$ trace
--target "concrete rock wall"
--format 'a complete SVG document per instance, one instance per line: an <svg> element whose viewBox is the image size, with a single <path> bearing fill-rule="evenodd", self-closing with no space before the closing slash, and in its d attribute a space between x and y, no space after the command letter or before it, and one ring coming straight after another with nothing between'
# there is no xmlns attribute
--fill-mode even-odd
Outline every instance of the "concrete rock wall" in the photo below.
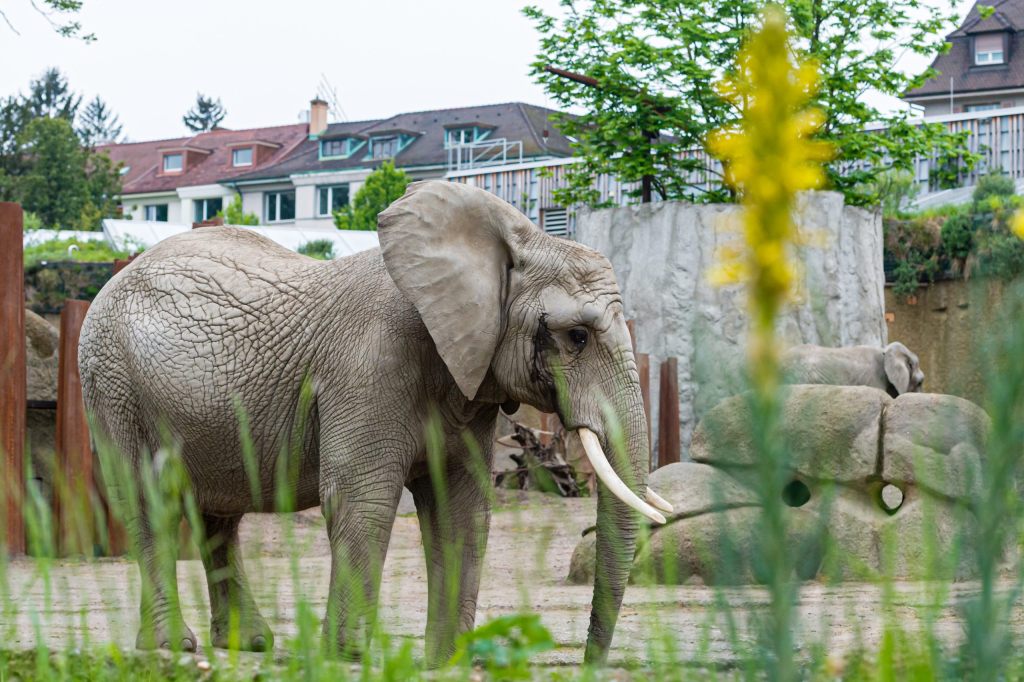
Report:
<svg viewBox="0 0 1024 682"><path fill-rule="evenodd" d="M739 208L733 205L700 205L668 202L586 212L578 215L577 240L606 254L614 267L622 293L627 317L636 320L638 351L651 354L652 424L657 425L657 392L660 360L671 355L678 358L681 441L685 457L694 427L702 414L723 398L741 390L739 378L744 359L747 323L746 304L740 287L715 287L708 282L708 273L718 260L718 247L740 239ZM802 195L797 213L798 226L816 243L800 249L803 267L798 298L780 319L780 332L788 342L835 346L865 344L882 345L887 341L882 256L882 228L879 214L845 205L839 193L818 192Z"/></svg>

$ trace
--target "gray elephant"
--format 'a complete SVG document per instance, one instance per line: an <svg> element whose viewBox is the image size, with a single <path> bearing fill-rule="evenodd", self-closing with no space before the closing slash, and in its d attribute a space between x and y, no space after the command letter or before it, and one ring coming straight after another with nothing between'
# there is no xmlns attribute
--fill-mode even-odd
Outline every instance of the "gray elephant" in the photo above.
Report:
<svg viewBox="0 0 1024 682"><path fill-rule="evenodd" d="M293 477L296 509L322 505L332 553L332 572L324 630L325 643L342 656L359 657L375 609L383 562L403 485L413 492L426 553L429 592L426 663L436 666L452 654L456 636L473 627L490 514L487 490L491 448L498 410L521 402L559 415L566 428L578 430L602 482L598 496L598 561L585 661L598 664L606 659L634 554L639 512L660 523L670 506L646 487L649 448L639 381L617 285L609 261L588 247L546 235L513 207L481 189L438 181L415 184L378 218L381 248L326 263L298 255L242 228L206 228L169 238L146 252L108 283L95 300L84 323L79 352L84 397L97 432L117 448L137 478L158 448L162 431L173 434L214 551L204 552L215 646L227 646L229 613L236 608L241 620L241 647L256 650L272 646L272 636L255 605L237 550L239 521L246 512L273 511L275 472L284 458L308 376L316 388ZM182 619L173 580L159 580L163 557L142 504L131 522L142 576L140 647L196 648L196 638ZM260 497L250 491L234 404L237 400L249 416ZM618 413L626 447L612 467L605 456L617 427L603 415Z"/></svg>
<svg viewBox="0 0 1024 682"><path fill-rule="evenodd" d="M921 371L918 356L901 343L894 342L887 345L884 349L870 346L858 346L834 348L811 345L797 345L785 351L781 359L781 370L787 384L819 384L874 387L886 391L891 397L910 392L921 392L925 374Z"/></svg>

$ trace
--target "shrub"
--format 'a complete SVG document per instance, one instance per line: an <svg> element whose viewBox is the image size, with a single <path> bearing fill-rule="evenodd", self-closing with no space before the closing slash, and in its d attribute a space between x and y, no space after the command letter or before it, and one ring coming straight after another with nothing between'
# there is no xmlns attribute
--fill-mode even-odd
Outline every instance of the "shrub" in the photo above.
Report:
<svg viewBox="0 0 1024 682"><path fill-rule="evenodd" d="M334 244L332 240L325 239L308 241L298 247L298 253L320 260L330 260L334 258L333 249Z"/></svg>
<svg viewBox="0 0 1024 682"><path fill-rule="evenodd" d="M1008 176L994 173L990 173L979 178L973 193L973 199L975 203L981 203L990 196L1009 197L1015 195L1015 183L1013 179Z"/></svg>
<svg viewBox="0 0 1024 682"><path fill-rule="evenodd" d="M223 211L219 211L216 215L224 218L226 224L231 225L243 225L254 226L259 224L259 218L255 213L244 213L241 196L236 194L234 199Z"/></svg>

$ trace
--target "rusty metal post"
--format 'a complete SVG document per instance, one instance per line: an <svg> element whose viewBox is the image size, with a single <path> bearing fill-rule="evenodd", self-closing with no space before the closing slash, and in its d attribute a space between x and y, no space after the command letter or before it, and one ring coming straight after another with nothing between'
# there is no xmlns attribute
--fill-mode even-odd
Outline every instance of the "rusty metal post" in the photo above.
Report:
<svg viewBox="0 0 1024 682"><path fill-rule="evenodd" d="M113 274L117 274L122 270L135 259L136 256L131 256L126 259L115 259L113 267Z"/></svg>
<svg viewBox="0 0 1024 682"><path fill-rule="evenodd" d="M66 300L61 313L56 437L58 457L56 471L54 493L56 527L58 534L58 550L61 554L76 553L92 554L95 537L93 526L93 504L100 502L95 494L92 450L82 393L78 362L78 346L81 328L89 307L88 301Z"/></svg>
<svg viewBox="0 0 1024 682"><path fill-rule="evenodd" d="M8 553L22 554L26 551L22 506L24 495L24 451L26 436L27 375L24 321L24 292L22 210L18 203L0 202L0 455L4 459L3 481L0 488L4 509L0 511L6 521L3 539Z"/></svg>
<svg viewBox="0 0 1024 682"><path fill-rule="evenodd" d="M660 370L658 467L680 461L680 410L678 388L678 379L677 358L671 356L662 362Z"/></svg>

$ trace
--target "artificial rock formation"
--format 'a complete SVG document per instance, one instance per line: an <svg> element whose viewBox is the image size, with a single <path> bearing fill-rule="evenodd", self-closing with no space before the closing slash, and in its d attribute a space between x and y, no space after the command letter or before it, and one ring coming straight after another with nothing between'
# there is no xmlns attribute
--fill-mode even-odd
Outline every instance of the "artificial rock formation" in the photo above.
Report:
<svg viewBox="0 0 1024 682"><path fill-rule="evenodd" d="M892 399L883 391L865 387L802 385L787 388L781 412L781 435L789 451L792 471L783 490L775 491L786 504L787 526L797 574L802 578L864 579L881 574L907 579L941 576L962 579L972 578L975 562L970 540L973 518L968 509L977 501L980 467L989 420L984 411L969 401L949 395L911 393ZM638 550L632 576L669 584L682 583L697 578L709 584L751 583L763 579L763 569L756 564L758 535L762 514L756 453L750 438L751 419L745 395L727 399L711 410L693 434L692 461L669 465L652 473L649 483L676 508L667 525L653 528L649 539ZM575 549L569 580L582 583L592 579L594 537L587 533Z"/></svg>

